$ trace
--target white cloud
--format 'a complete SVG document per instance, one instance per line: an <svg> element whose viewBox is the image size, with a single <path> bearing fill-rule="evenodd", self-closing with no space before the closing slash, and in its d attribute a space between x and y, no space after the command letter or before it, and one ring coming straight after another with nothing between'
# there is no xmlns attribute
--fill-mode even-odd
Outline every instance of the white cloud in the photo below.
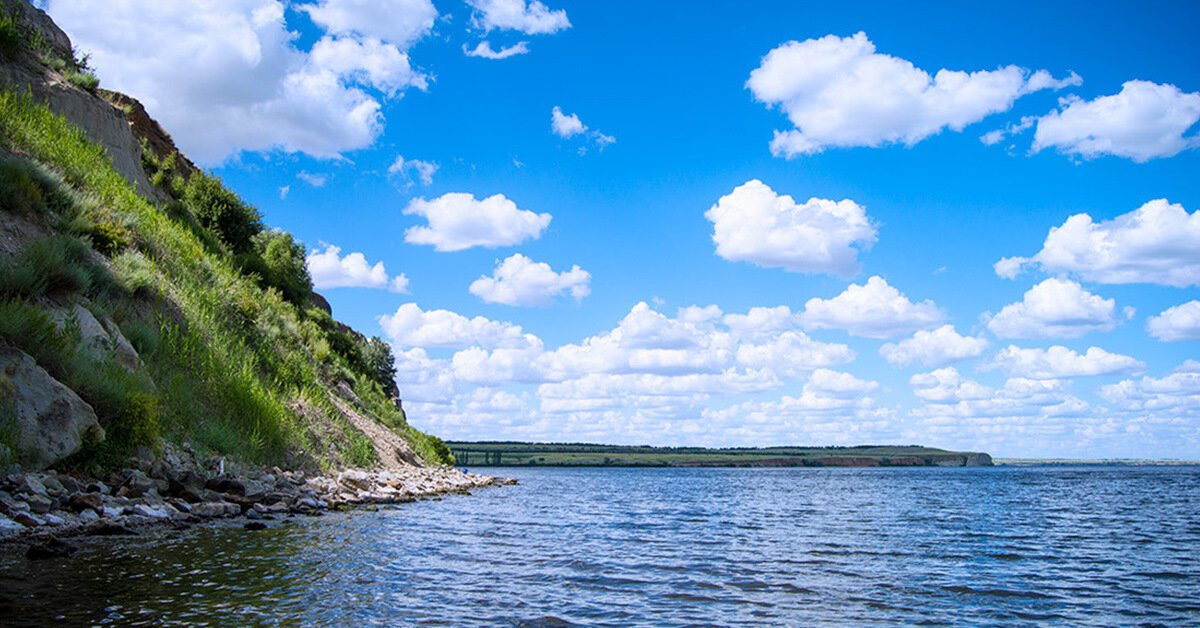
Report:
<svg viewBox="0 0 1200 628"><path fill-rule="evenodd" d="M383 262L378 262L373 265L369 264L362 253L354 252L342 256L340 247L328 244L324 251L313 250L306 255L306 263L316 289L323 289L349 287L358 287L387 289L393 292L408 293L408 278L402 273L390 279Z"/></svg>
<svg viewBox="0 0 1200 628"><path fill-rule="evenodd" d="M565 10L553 10L537 0L466 0L476 10L472 20L475 26L486 31L497 30L513 30L528 34L551 34L571 27Z"/></svg>
<svg viewBox="0 0 1200 628"><path fill-rule="evenodd" d="M327 179L326 175L309 173L305 171L301 171L296 175L298 179L314 187L322 187L327 183Z"/></svg>
<svg viewBox="0 0 1200 628"><path fill-rule="evenodd" d="M383 3L372 0L319 0L313 4L299 5L299 9L305 11L317 25L336 35L355 35L387 41L403 48L409 47L430 32L439 14L430 0L395 0Z"/></svg>
<svg viewBox="0 0 1200 628"><path fill-rule="evenodd" d="M428 226L415 226L405 230L405 241L409 243L433 245L437 251L450 252L476 247L494 248L515 245L527 240L539 238L553 218L548 212L539 214L518 208L514 202L499 194L479 200L469 193L449 193L431 200L420 198L412 200L404 210L404 214L425 217Z"/></svg>
<svg viewBox="0 0 1200 628"><path fill-rule="evenodd" d="M280 200L286 200L290 192L291 187L290 185L280 186L279 190L279 196Z"/></svg>
<svg viewBox="0 0 1200 628"><path fill-rule="evenodd" d="M948 324L933 330L923 330L916 332L913 336L898 343L883 344L878 352L891 364L905 366L916 363L927 367L943 366L956 361L980 356L990 343L983 337L967 337L958 334L952 325Z"/></svg>
<svg viewBox="0 0 1200 628"><path fill-rule="evenodd" d="M480 42L473 48L468 48L464 43L463 51L467 56L487 59L492 60L500 60L520 55L526 54L530 52L527 42L522 41L510 46L503 47L499 50L493 49L489 41L484 40Z"/></svg>
<svg viewBox="0 0 1200 628"><path fill-rule="evenodd" d="M998 353L986 368L999 368L1005 370L1011 376L1033 379L1057 379L1084 376L1095 376L1142 370L1145 364L1129 356L1111 353L1098 347L1090 347L1084 354L1080 354L1063 346L1057 345L1046 348L1021 348L1011 345Z"/></svg>
<svg viewBox="0 0 1200 628"><path fill-rule="evenodd" d="M880 53L863 32L845 38L829 35L822 38L788 42L770 51L750 76L747 85L759 101L780 108L797 128L786 131L777 131L771 145L774 155L791 156L822 152L826 147L875 146L900 142L910 146L947 128L959 131L991 114L1008 110L1017 98L1033 91L1080 83L1077 75L1058 82L1043 70L1033 73L1012 65L989 71L964 72L941 69L933 77L907 60Z"/></svg>
<svg viewBox="0 0 1200 628"><path fill-rule="evenodd" d="M400 306L393 314L380 316L379 322L386 335L396 346L401 348L416 347L425 349L438 348L466 348L472 346L487 348L518 348L541 347L541 341L535 336L524 333L521 327L507 322L497 322L478 316L469 319L455 312L440 309L424 311L415 303L407 303Z"/></svg>
<svg viewBox="0 0 1200 628"><path fill-rule="evenodd" d="M831 299L814 298L807 301L804 310L798 318L807 329L842 329L854 336L873 338L894 338L920 329L932 327L942 322L946 316L935 303L929 300L914 303L880 277L873 276L863 285L852 284L842 293Z"/></svg>
<svg viewBox="0 0 1200 628"><path fill-rule="evenodd" d="M1036 152L1048 148L1089 159L1105 155L1124 157L1140 162L1176 155L1182 151L1200 146L1200 135L1187 133L1200 119L1200 93L1185 93L1173 85L1133 80L1124 83L1120 93L1087 101L1075 97L1064 99L1062 108L1038 119L1032 150Z"/></svg>
<svg viewBox="0 0 1200 628"><path fill-rule="evenodd" d="M556 106L552 108L551 125L551 129L557 135L563 138L569 138L585 132L588 128L582 122L576 113L567 115L563 113L560 107Z"/></svg>
<svg viewBox="0 0 1200 628"><path fill-rule="evenodd" d="M877 240L877 233L864 208L850 200L835 201L813 198L800 205L790 195L779 195L759 180L751 180L724 196L704 214L713 225L713 238L718 256L731 261L745 261L768 268L781 268L794 272L835 274L843 277L855 274L861 268L856 255L870 248Z"/></svg>
<svg viewBox="0 0 1200 628"><path fill-rule="evenodd" d="M565 139L583 135L601 150L616 142L616 138L596 130L592 130L582 122L577 114L564 114L560 106L554 106L551 113L551 129L554 134ZM581 155L586 153L586 149L582 147L578 150Z"/></svg>
<svg viewBox="0 0 1200 628"><path fill-rule="evenodd" d="M820 342L812 339L801 331L786 331L770 340L759 344L742 343L737 347L736 362L740 365L754 369L768 369L782 376L795 377L800 373L826 367L845 364L855 361L856 353L846 345Z"/></svg>
<svg viewBox="0 0 1200 628"><path fill-rule="evenodd" d="M569 270L557 273L546 263L534 261L523 255L516 253L499 263L491 277L483 276L471 283L468 291L486 302L520 306L549 306L557 295L568 294L578 302L589 294L590 274L576 265Z"/></svg>
<svg viewBox="0 0 1200 628"><path fill-rule="evenodd" d="M284 4L276 0L247 0L152 2L148 0L106 3L101 12L88 0L51 0L47 11L72 37L74 45L91 53L91 61L106 86L136 96L171 133L182 150L203 165L215 165L242 151L284 150L327 159L372 145L383 129L381 98L394 96L409 87L425 88L426 76L410 67L406 48L426 33L437 12L427 0L383 4L337 0L310 6L308 11L323 30L310 51L298 49L296 33L288 27Z"/></svg>
<svg viewBox="0 0 1200 628"><path fill-rule="evenodd" d="M1149 283L1181 287L1200 285L1200 210L1189 214L1182 205L1169 203L1166 199L1158 199L1146 203L1136 210L1107 221L1095 222L1089 214L1075 214L1059 227L1052 227L1044 242L1042 250L1031 258L1016 257L1000 259L995 268L998 275L1008 278L1015 277L1023 267L1035 265L1050 273L1074 273L1088 281L1110 284Z"/></svg>
<svg viewBox="0 0 1200 628"><path fill-rule="evenodd" d="M1007 305L987 322L987 328L1000 338L1077 338L1091 332L1109 331L1117 325L1114 299L1105 299L1086 290L1079 284L1068 279L1049 278L1034 286L1025 293L1022 301Z"/></svg>
<svg viewBox="0 0 1200 628"><path fill-rule="evenodd" d="M1180 305L1168 308L1158 315L1149 317L1146 327L1149 333L1158 340L1167 342L1200 339L1200 301L1194 300Z"/></svg>
<svg viewBox="0 0 1200 628"><path fill-rule="evenodd" d="M1099 392L1105 400L1125 410L1142 416L1178 418L1183 417L1195 418L1200 415L1200 364L1193 360L1187 360L1171 373L1161 378L1146 376L1138 380L1126 380L1102 387Z"/></svg>
<svg viewBox="0 0 1200 628"><path fill-rule="evenodd" d="M418 180L424 185L432 185L433 181L433 176L439 168L437 163L415 159L406 160L402 155L398 155L393 162L388 168L388 173L402 177L411 186L411 176L415 175Z"/></svg>

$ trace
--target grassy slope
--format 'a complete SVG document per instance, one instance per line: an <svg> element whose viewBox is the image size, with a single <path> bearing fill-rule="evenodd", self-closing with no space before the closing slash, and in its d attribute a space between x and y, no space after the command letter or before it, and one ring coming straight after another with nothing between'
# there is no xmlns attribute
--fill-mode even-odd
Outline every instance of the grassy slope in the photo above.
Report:
<svg viewBox="0 0 1200 628"><path fill-rule="evenodd" d="M3 209L53 234L29 245L23 258L0 265L0 339L24 349L95 407L110 438L92 445L74 463L112 465L137 446L156 444L158 435L188 441L208 451L261 464L340 466L370 466L377 461L370 442L337 412L329 398L338 380L347 382L375 417L403 435L424 460L450 463L438 440L412 429L378 384L354 368L353 361L332 348L347 343L324 311L287 302L277 289L267 288L236 266L228 252L196 229L195 220L186 207L167 212L138 195L131 184L114 170L107 155L71 124L23 94L5 86L0 92L0 148L11 154L0 169L0 199L7 199ZM141 354L146 367L131 375L114 366L112 359L89 360L70 333L47 324L42 305L78 303L115 321Z"/></svg>
<svg viewBox="0 0 1200 628"><path fill-rule="evenodd" d="M483 452L500 453L500 462L505 465L572 466L667 466L701 464L718 464L734 466L749 466L787 459L789 464L816 464L821 458L864 458L885 461L897 458L935 458L968 455L972 452L954 452L940 449L915 446L801 447L738 448L718 449L695 447L663 447L580 444L550 444L507 442L449 442L448 445L462 464L481 467L486 459Z"/></svg>

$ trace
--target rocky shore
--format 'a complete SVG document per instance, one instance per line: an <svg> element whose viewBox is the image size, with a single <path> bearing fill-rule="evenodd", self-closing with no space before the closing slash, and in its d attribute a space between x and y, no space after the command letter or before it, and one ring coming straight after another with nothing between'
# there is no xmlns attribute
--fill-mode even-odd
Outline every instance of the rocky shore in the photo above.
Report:
<svg viewBox="0 0 1200 628"><path fill-rule="evenodd" d="M266 527L272 519L297 515L319 516L324 511L360 505L402 503L484 487L511 484L512 480L474 474L448 467L407 466L374 472L347 470L332 474L314 474L278 469L265 470L237 465L218 458L202 460L188 448L167 447L158 457L146 449L130 460L130 466L103 479L78 477L54 471L13 473L0 480L0 543L30 543L26 554L32 558L67 554L74 549L60 538L83 535L131 535L148 526L161 525L185 527L211 519L243 517L249 529Z"/></svg>

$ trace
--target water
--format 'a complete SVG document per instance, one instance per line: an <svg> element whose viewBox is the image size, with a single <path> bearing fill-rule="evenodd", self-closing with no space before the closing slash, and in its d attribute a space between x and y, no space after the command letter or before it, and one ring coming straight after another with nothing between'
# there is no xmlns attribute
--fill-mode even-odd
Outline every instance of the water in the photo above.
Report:
<svg viewBox="0 0 1200 628"><path fill-rule="evenodd" d="M492 625L887 624L974 624L1056 622L1078 625L1200 624L1200 467L965 468L957 469L495 469L521 480L520 486L480 490L474 495L384 509L287 520L262 533L234 527L206 527L121 540L90 540L73 558L33 563L0 548L0 623L118 623L392 625L399 624Z"/></svg>

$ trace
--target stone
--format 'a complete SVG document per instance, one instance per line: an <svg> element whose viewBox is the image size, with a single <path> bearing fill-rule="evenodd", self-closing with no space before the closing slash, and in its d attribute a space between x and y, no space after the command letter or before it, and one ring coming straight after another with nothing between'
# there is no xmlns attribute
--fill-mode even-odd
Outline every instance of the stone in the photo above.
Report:
<svg viewBox="0 0 1200 628"><path fill-rule="evenodd" d="M28 560L40 560L67 557L77 551L76 547L56 538L53 537L42 543L33 545L28 548L25 555Z"/></svg>
<svg viewBox="0 0 1200 628"><path fill-rule="evenodd" d="M87 485L86 490L89 493L95 493L105 495L110 494L110 488L102 482L98 481L93 481Z"/></svg>
<svg viewBox="0 0 1200 628"><path fill-rule="evenodd" d="M17 480L15 487L15 491L27 495L37 495L42 496L46 495L48 491L45 485L40 478L33 474L22 474Z"/></svg>
<svg viewBox="0 0 1200 628"><path fill-rule="evenodd" d="M92 511L98 514L102 511L104 504L103 499L99 493L74 493L68 498L67 507L74 512Z"/></svg>
<svg viewBox="0 0 1200 628"><path fill-rule="evenodd" d="M48 495L55 496L63 495L69 493L58 477L54 476L48 476L42 479L42 483L45 488Z"/></svg>
<svg viewBox="0 0 1200 628"><path fill-rule="evenodd" d="M42 515L49 512L53 505L53 501L48 497L41 495L28 495L25 500L28 504L31 512Z"/></svg>
<svg viewBox="0 0 1200 628"><path fill-rule="evenodd" d="M24 530L26 527L4 515L0 515L0 537L6 536L18 533Z"/></svg>
<svg viewBox="0 0 1200 628"><path fill-rule="evenodd" d="M59 526L64 525L68 522L64 518L56 514L52 513L47 513L42 515L43 519L47 525L54 525Z"/></svg>
<svg viewBox="0 0 1200 628"><path fill-rule="evenodd" d="M17 458L26 468L43 469L78 451L87 439L103 440L104 432L93 409L70 389L52 377L31 357L18 349L0 346L0 376L7 380L11 409L15 418L13 427Z"/></svg>
<svg viewBox="0 0 1200 628"><path fill-rule="evenodd" d="M130 507L127 514L145 517L153 519L168 519L172 517L172 513L165 507L161 506L152 506L144 504L136 504Z"/></svg>
<svg viewBox="0 0 1200 628"><path fill-rule="evenodd" d="M205 488L221 493L243 496L247 495L245 485L240 479L230 476L220 476L209 480L205 484Z"/></svg>
<svg viewBox="0 0 1200 628"><path fill-rule="evenodd" d="M0 513L11 516L17 512L26 511L30 510L30 506L26 502L17 499L5 492L0 492Z"/></svg>
<svg viewBox="0 0 1200 628"><path fill-rule="evenodd" d="M267 524L263 523L259 521L252 521L244 524L243 528L250 531L257 531L264 530L268 528Z"/></svg>
<svg viewBox="0 0 1200 628"><path fill-rule="evenodd" d="M231 504L224 502L204 502L192 505L192 514L200 517L209 518L214 518L237 515L241 513L241 508L235 504Z"/></svg>
<svg viewBox="0 0 1200 628"><path fill-rule="evenodd" d="M157 490L157 486L155 482L144 473L138 470L130 470L126 479L119 490L117 494L124 497L135 498L141 497L148 494L155 494Z"/></svg>
<svg viewBox="0 0 1200 628"><path fill-rule="evenodd" d="M99 520L100 516L95 510L85 510L77 514L81 524L88 524Z"/></svg>
<svg viewBox="0 0 1200 628"><path fill-rule="evenodd" d="M18 523L27 527L36 527L46 524L43 518L29 512L18 512L10 517Z"/></svg>
<svg viewBox="0 0 1200 628"><path fill-rule="evenodd" d="M63 475L57 476L57 480L63 489L64 494L68 494L83 491L85 487L77 480L71 476Z"/></svg>

